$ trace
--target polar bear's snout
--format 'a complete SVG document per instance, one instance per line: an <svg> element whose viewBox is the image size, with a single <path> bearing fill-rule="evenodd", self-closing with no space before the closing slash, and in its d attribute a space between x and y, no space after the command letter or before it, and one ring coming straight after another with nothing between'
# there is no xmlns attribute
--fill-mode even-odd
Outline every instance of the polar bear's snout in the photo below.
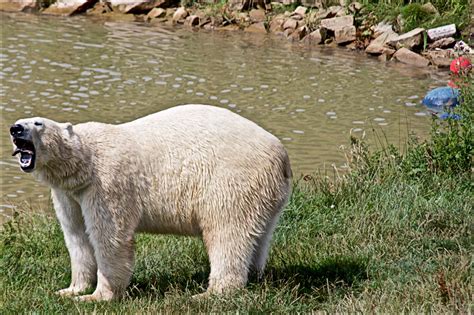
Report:
<svg viewBox="0 0 474 315"><path fill-rule="evenodd" d="M30 172L34 170L35 164L35 148L32 140L31 133L28 128L28 127L23 124L17 123L10 127L10 132L12 139L12 141L15 147L12 156L20 154L19 162L21 169L25 172Z"/></svg>
<svg viewBox="0 0 474 315"><path fill-rule="evenodd" d="M25 130L25 128L20 124L13 124L10 129L10 133L12 137L17 137L22 136Z"/></svg>

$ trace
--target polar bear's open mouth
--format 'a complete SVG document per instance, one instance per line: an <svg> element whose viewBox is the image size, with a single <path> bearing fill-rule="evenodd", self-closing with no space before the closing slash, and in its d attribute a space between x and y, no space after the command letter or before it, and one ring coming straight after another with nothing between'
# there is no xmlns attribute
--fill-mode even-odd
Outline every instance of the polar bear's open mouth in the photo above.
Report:
<svg viewBox="0 0 474 315"><path fill-rule="evenodd" d="M13 157L19 153L21 154L19 161L21 169L26 172L30 172L34 169L35 163L35 150L34 146L32 142L28 140L19 138L12 139L16 147L12 155Z"/></svg>

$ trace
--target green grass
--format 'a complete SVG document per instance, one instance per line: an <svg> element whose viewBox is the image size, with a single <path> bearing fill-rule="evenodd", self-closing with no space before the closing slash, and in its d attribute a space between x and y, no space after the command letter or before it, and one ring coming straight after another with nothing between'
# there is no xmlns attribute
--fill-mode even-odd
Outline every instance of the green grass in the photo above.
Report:
<svg viewBox="0 0 474 315"><path fill-rule="evenodd" d="M378 21L386 20L394 25L398 31L407 32L417 27L430 28L451 24L456 24L457 28L461 30L469 27L470 17L470 0L435 0L431 1L425 0L415 0L411 1L395 0L363 0L361 3L365 4L367 14L369 11L376 16ZM423 9L422 5L431 2L437 10L439 14L430 13ZM399 24L397 18L400 14L403 21L402 25Z"/></svg>
<svg viewBox="0 0 474 315"><path fill-rule="evenodd" d="M59 226L53 216L22 212L5 225L1 234L0 261L0 306L8 315L32 311L44 313L123 312L170 311L175 312L218 312L229 311L262 312L354 311L399 312L403 311L440 313L468 311L473 292L470 287L472 243L472 189L466 178L433 177L417 180L400 178L393 174L373 182L356 180L335 186L328 182L304 183L297 185L290 203L284 212L276 232L265 276L262 281L252 280L246 288L230 296L194 301L189 297L204 290L209 269L202 242L198 239L168 236L140 235L137 239L137 257L134 275L124 300L108 303L79 303L53 295L55 290L68 286L70 269L68 257Z"/></svg>

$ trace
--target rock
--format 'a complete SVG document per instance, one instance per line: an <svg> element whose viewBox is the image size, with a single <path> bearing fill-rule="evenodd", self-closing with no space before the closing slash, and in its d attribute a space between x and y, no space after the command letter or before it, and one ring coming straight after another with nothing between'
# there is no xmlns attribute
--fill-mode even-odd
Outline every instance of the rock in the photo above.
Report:
<svg viewBox="0 0 474 315"><path fill-rule="evenodd" d="M354 41L356 38L356 27L354 26L344 26L343 28L337 29L335 31L335 40L337 44L341 45L350 42Z"/></svg>
<svg viewBox="0 0 474 315"><path fill-rule="evenodd" d="M307 11L307 8L303 6L298 6L293 13L302 16L300 17L304 17Z"/></svg>
<svg viewBox="0 0 474 315"><path fill-rule="evenodd" d="M433 50L439 48L451 48L455 46L456 41L454 38L450 37L446 38L443 38L436 41L428 45L428 48Z"/></svg>
<svg viewBox="0 0 474 315"><path fill-rule="evenodd" d="M353 51L358 49L358 47L357 43L353 41L354 42L351 42L346 45L345 46L346 49L349 50Z"/></svg>
<svg viewBox="0 0 474 315"><path fill-rule="evenodd" d="M435 15L439 15L439 13L435 6L430 2L427 2L421 6L422 11L424 11L426 13Z"/></svg>
<svg viewBox="0 0 474 315"><path fill-rule="evenodd" d="M378 56L377 59L382 62L385 62L389 60L390 59L387 55L383 54L382 54Z"/></svg>
<svg viewBox="0 0 474 315"><path fill-rule="evenodd" d="M173 18L172 16L173 23L182 23L184 20L188 15L188 14L187 10L183 7L179 7L173 15Z"/></svg>
<svg viewBox="0 0 474 315"><path fill-rule="evenodd" d="M240 30L239 26L234 24L229 24L227 25L222 27L218 27L217 30L222 31L236 31Z"/></svg>
<svg viewBox="0 0 474 315"><path fill-rule="evenodd" d="M154 8L147 14L146 19L149 20L156 18L161 18L166 16L166 10L162 8Z"/></svg>
<svg viewBox="0 0 474 315"><path fill-rule="evenodd" d="M300 27L293 32L291 34L289 37L290 40L295 41L299 41L305 37L308 33L309 31L308 27L304 26L303 26L301 27Z"/></svg>
<svg viewBox="0 0 474 315"><path fill-rule="evenodd" d="M173 16L177 9L178 8L166 8L166 16L167 18L171 18L171 20Z"/></svg>
<svg viewBox="0 0 474 315"><path fill-rule="evenodd" d="M238 12L237 16L235 17L238 22L243 23L249 23L251 20L249 14L246 12Z"/></svg>
<svg viewBox="0 0 474 315"><path fill-rule="evenodd" d="M396 48L396 49L405 48L412 50L412 49L421 45L423 41L422 35L425 30L422 28L417 28L407 33L400 35L393 39L388 42L389 45Z"/></svg>
<svg viewBox="0 0 474 315"><path fill-rule="evenodd" d="M200 27L205 27L206 25L210 25L211 21L211 18L208 16L199 16L200 20L199 28Z"/></svg>
<svg viewBox="0 0 474 315"><path fill-rule="evenodd" d="M404 63L419 67L425 67L429 65L429 60L418 54L408 49L403 47L396 51L394 55L393 54L393 58L403 63Z"/></svg>
<svg viewBox="0 0 474 315"><path fill-rule="evenodd" d="M305 43L310 44L321 44L323 41L325 36L324 32L321 31L321 29L317 29L304 37L303 40Z"/></svg>
<svg viewBox="0 0 474 315"><path fill-rule="evenodd" d="M382 53L383 54L391 58L395 53L396 51L397 50L393 49L387 47L385 48L384 49Z"/></svg>
<svg viewBox="0 0 474 315"><path fill-rule="evenodd" d="M327 9L325 9L319 10L316 16L319 20L331 18L335 17L339 14L340 15L344 14L344 8L340 6L332 6Z"/></svg>
<svg viewBox="0 0 474 315"><path fill-rule="evenodd" d="M297 20L298 21L303 20L303 16L300 15L295 13L293 13L290 15L291 19Z"/></svg>
<svg viewBox="0 0 474 315"><path fill-rule="evenodd" d="M267 4L267 0L229 0L226 5L229 10L232 11L242 11L249 10L252 8L258 8L258 7L262 8L266 8ZM210 1L210 3L214 3L216 2Z"/></svg>
<svg viewBox="0 0 474 315"><path fill-rule="evenodd" d="M185 21L185 25L190 27L199 26L200 22L200 20L199 16L195 15L190 15L192 16L188 16Z"/></svg>
<svg viewBox="0 0 474 315"><path fill-rule="evenodd" d="M295 30L298 26L298 22L296 20L292 19L287 19L283 25L283 29L285 30L290 29Z"/></svg>
<svg viewBox="0 0 474 315"><path fill-rule="evenodd" d="M260 9L254 9L249 12L249 14L250 20L253 22L264 22L266 19L266 15L264 10Z"/></svg>
<svg viewBox="0 0 474 315"><path fill-rule="evenodd" d="M452 61L455 57L455 53L449 50L438 50L436 51L429 51L425 54L427 58L431 60L432 64L437 66L440 67L449 67Z"/></svg>
<svg viewBox="0 0 474 315"><path fill-rule="evenodd" d="M382 54L385 49L385 45L388 41L392 40L397 37L398 37L398 34L391 30L390 32L386 32L382 34L375 39L369 44L365 50L366 53L373 54Z"/></svg>
<svg viewBox="0 0 474 315"><path fill-rule="evenodd" d="M273 33L279 33L284 31L283 26L285 22L285 19L276 17L275 18L271 20L269 27L270 32Z"/></svg>
<svg viewBox="0 0 474 315"><path fill-rule="evenodd" d="M11 1L6 0L0 1L0 11L15 12L28 12L37 11L39 7L38 2L35 0L16 0L12 1Z"/></svg>
<svg viewBox="0 0 474 315"><path fill-rule="evenodd" d="M43 11L42 12L43 14L68 16L76 14L82 13L93 7L97 0L59 0L53 4Z"/></svg>
<svg viewBox="0 0 474 315"><path fill-rule="evenodd" d="M284 30L283 35L288 38L289 38L291 34L295 31L295 29L289 28L288 28Z"/></svg>
<svg viewBox="0 0 474 315"><path fill-rule="evenodd" d="M99 2L95 4L94 7L88 10L87 9L87 14L92 15L100 15L109 14L113 12L113 10L110 4L105 2Z"/></svg>
<svg viewBox="0 0 474 315"><path fill-rule="evenodd" d="M146 13L156 7L160 7L164 8L172 5L176 5L178 2L178 0L110 0L112 7L118 7L121 12L126 13L131 13L135 14Z"/></svg>
<svg viewBox="0 0 474 315"><path fill-rule="evenodd" d="M302 0L301 3L303 5L307 7L313 8L322 9L324 5L323 2L323 0Z"/></svg>
<svg viewBox="0 0 474 315"><path fill-rule="evenodd" d="M427 30L428 37L433 41L443 38L453 36L456 32L456 25L454 24L444 26Z"/></svg>
<svg viewBox="0 0 474 315"><path fill-rule="evenodd" d="M259 22L252 24L244 30L245 32L260 33L264 34L267 33L264 22Z"/></svg>
<svg viewBox="0 0 474 315"><path fill-rule="evenodd" d="M357 2L352 2L348 7L351 12L354 13L355 13L359 12L362 8L362 4L356 1Z"/></svg>
<svg viewBox="0 0 474 315"><path fill-rule="evenodd" d="M378 38L381 34L386 33L394 33L393 27L390 23L380 22L377 26L373 27L373 28L374 37Z"/></svg>
<svg viewBox="0 0 474 315"><path fill-rule="evenodd" d="M352 15L348 15L348 16L337 17L326 19L321 20L321 27L334 32L338 29L343 29L341 28L353 26L353 22L354 20Z"/></svg>

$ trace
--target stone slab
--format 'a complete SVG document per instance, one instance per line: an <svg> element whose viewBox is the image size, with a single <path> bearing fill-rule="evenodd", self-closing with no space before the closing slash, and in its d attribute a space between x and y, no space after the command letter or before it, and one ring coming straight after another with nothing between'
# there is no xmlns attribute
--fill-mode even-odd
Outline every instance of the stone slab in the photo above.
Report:
<svg viewBox="0 0 474 315"><path fill-rule="evenodd" d="M59 0L53 4L43 11L41 12L44 14L51 15L55 15L68 16L82 13L91 8L99 1L97 0Z"/></svg>

